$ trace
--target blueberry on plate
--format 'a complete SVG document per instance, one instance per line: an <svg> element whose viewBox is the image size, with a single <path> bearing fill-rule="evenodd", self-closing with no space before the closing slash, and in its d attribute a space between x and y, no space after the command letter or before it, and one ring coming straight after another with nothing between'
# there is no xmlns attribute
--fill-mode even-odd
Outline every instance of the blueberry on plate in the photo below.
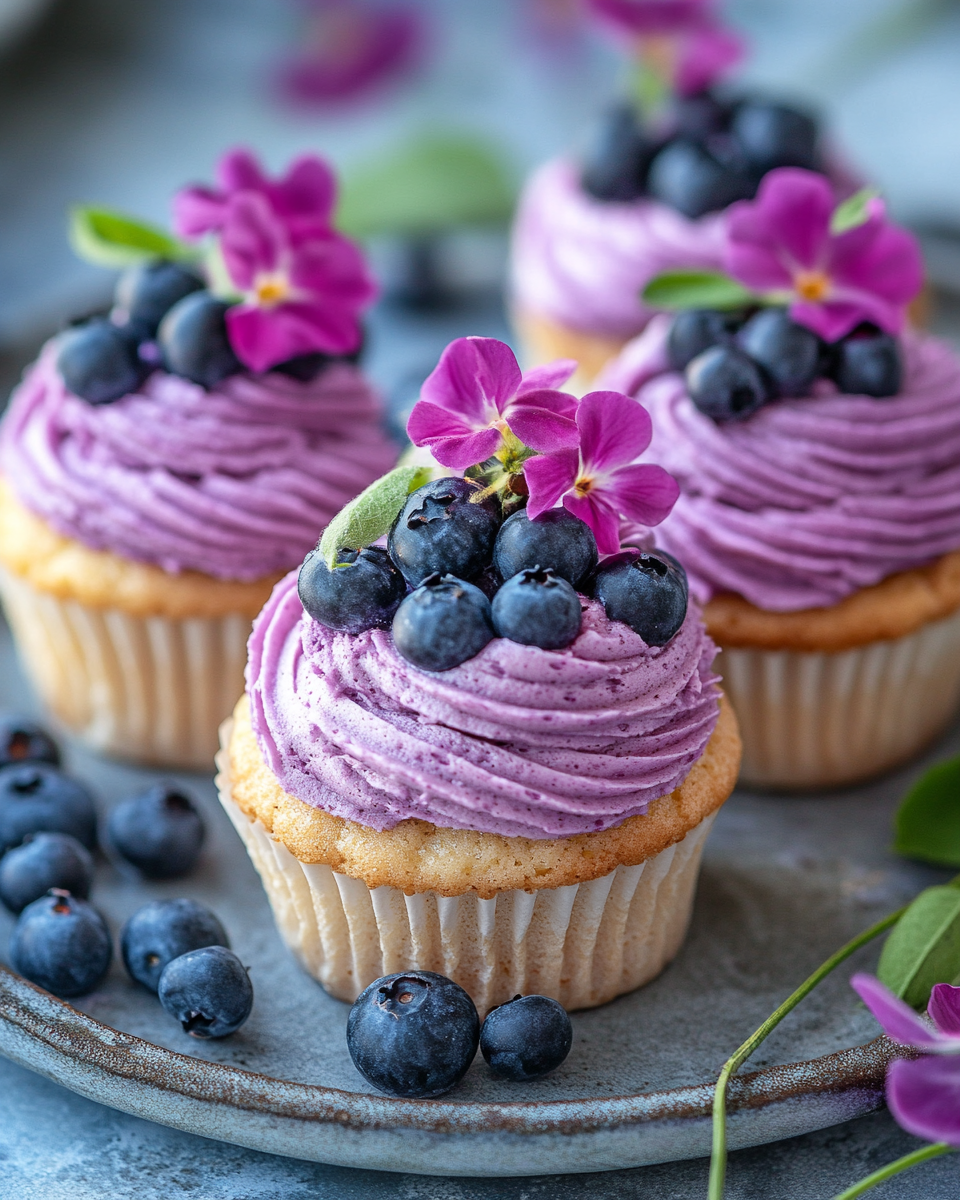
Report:
<svg viewBox="0 0 960 1200"><path fill-rule="evenodd" d="M94 318L84 324L70 328L59 336L56 366L66 388L75 395L92 404L110 403L136 390L151 370L138 356L136 342L123 330L105 318Z"/></svg>
<svg viewBox="0 0 960 1200"><path fill-rule="evenodd" d="M568 1055L572 1044L572 1025L566 1010L554 999L539 995L519 996L492 1010L484 1020L480 1035L480 1049L483 1057L497 1075L512 1081L523 1082L539 1078L560 1066Z"/></svg>
<svg viewBox="0 0 960 1200"><path fill-rule="evenodd" d="M388 542L389 554L413 588L435 573L452 575L460 579L472 579L490 563L494 543L500 523L499 503L493 498L475 501L483 489L480 484L467 479L443 478L428 483L409 495L390 532Z"/></svg>
<svg viewBox="0 0 960 1200"><path fill-rule="evenodd" d="M199 1039L220 1038L236 1032L249 1016L253 1003L253 988L246 968L233 952L221 945L208 945L180 955L169 962L160 975L157 991L162 1008L179 1022L186 1033Z"/></svg>
<svg viewBox="0 0 960 1200"><path fill-rule="evenodd" d="M57 767L60 763L60 752L56 743L43 727L33 721L14 716L0 717L0 767L21 762L44 762Z"/></svg>
<svg viewBox="0 0 960 1200"><path fill-rule="evenodd" d="M370 628L389 628L394 615L406 592L406 581L385 550L375 546L360 550L341 550L338 557L338 565L331 571L317 549L306 556L298 577L298 594L305 610L314 620L331 629L355 634Z"/></svg>
<svg viewBox="0 0 960 1200"><path fill-rule="evenodd" d="M122 958L130 977L153 992L157 991L161 974L171 961L191 951L210 946L229 947L229 940L221 923L214 913L204 905L189 899L172 899L148 902L137 910L125 923L121 930L120 945Z"/></svg>
<svg viewBox="0 0 960 1200"><path fill-rule="evenodd" d="M93 860L88 850L74 837L61 833L42 832L28 835L20 845L7 851L0 861L0 899L9 910L16 914L54 888L69 891L73 896L85 899L89 896L94 870Z"/></svg>
<svg viewBox="0 0 960 1200"><path fill-rule="evenodd" d="M605 560L598 567L593 583L593 595L603 606L608 618L626 623L650 646L662 646L669 642L681 627L686 616L688 600L688 585L685 571L676 559L662 550L652 552L626 551Z"/></svg>
<svg viewBox="0 0 960 1200"><path fill-rule="evenodd" d="M459 985L439 974L420 970L386 976L370 984L352 1005L347 1024L347 1045L355 1066L370 1084L388 1094L411 1098L431 1098L445 1093L463 1078L475 1055L479 1043L480 1022L472 999Z"/></svg>
<svg viewBox="0 0 960 1200"><path fill-rule="evenodd" d="M597 566L598 554L595 536L588 525L563 507L549 510L531 520L523 509L512 514L501 526L494 545L493 564L503 580L509 579L522 570L537 567L549 569L575 587Z"/></svg>
<svg viewBox="0 0 960 1200"><path fill-rule="evenodd" d="M0 768L0 853L20 844L28 834L43 832L58 832L72 835L91 851L96 843L96 815L90 794L83 786L67 777L49 763L29 762Z"/></svg>
<svg viewBox="0 0 960 1200"><path fill-rule="evenodd" d="M671 141L653 158L648 175L648 191L652 196L691 219L722 209L737 200L751 198L756 191L756 180L737 159L736 154L727 154L728 146L716 136L706 145L684 138Z"/></svg>
<svg viewBox="0 0 960 1200"><path fill-rule="evenodd" d="M423 670L437 672L450 669L472 658L482 650L494 636L490 601L478 587L449 575L436 574L429 577L401 602L392 622L393 641L397 651L403 658Z"/></svg>
<svg viewBox="0 0 960 1200"><path fill-rule="evenodd" d="M718 422L743 420L759 409L769 399L769 389L761 370L743 351L733 346L714 346L702 352L688 364L685 374L688 395L700 412Z"/></svg>
<svg viewBox="0 0 960 1200"><path fill-rule="evenodd" d="M148 878L163 879L179 877L189 872L195 864L205 837L205 826L192 801L176 786L160 782L139 795L124 800L113 809L108 818L106 835L109 846Z"/></svg>
<svg viewBox="0 0 960 1200"><path fill-rule="evenodd" d="M746 100L738 106L731 119L730 130L749 162L757 171L764 173L776 167L791 166L817 170L819 163L817 149L818 123L807 113L783 104L761 100Z"/></svg>
<svg viewBox="0 0 960 1200"><path fill-rule="evenodd" d="M834 347L831 374L841 392L881 398L896 395L900 391L902 380L902 359L897 339L879 331L863 334L857 333L841 341Z"/></svg>
<svg viewBox="0 0 960 1200"><path fill-rule="evenodd" d="M498 591L492 603L492 619L497 635L524 645L536 646L546 650L562 649L574 641L580 631L581 621L581 605L579 596L571 584L551 570L535 567L520 572L508 579Z"/></svg>
<svg viewBox="0 0 960 1200"><path fill-rule="evenodd" d="M583 158L581 172L581 185L588 194L601 201L628 202L637 199L643 192L647 169L657 146L648 139L633 104L625 103L613 107L603 114L593 133Z"/></svg>
<svg viewBox="0 0 960 1200"><path fill-rule="evenodd" d="M793 321L784 308L767 308L758 312L748 319L740 331L737 339L741 349L756 363L762 367L776 394L783 397L805 396L820 371L823 349L821 341L813 331Z"/></svg>
<svg viewBox="0 0 960 1200"><path fill-rule="evenodd" d="M218 299L206 290L192 292L176 303L162 319L158 332L158 341L165 369L209 389L229 376L240 372L243 368L229 341L224 317L230 305Z"/></svg>
<svg viewBox="0 0 960 1200"><path fill-rule="evenodd" d="M157 261L130 267L121 274L116 286L114 315L120 324L129 326L143 340L154 338L161 320L174 304L188 295L204 288L204 283L197 273L189 268L171 261Z"/></svg>
<svg viewBox="0 0 960 1200"><path fill-rule="evenodd" d="M683 371L690 362L704 351L714 346L729 343L731 339L730 316L714 310L690 309L678 313L673 320L667 338L667 357L672 370Z"/></svg>
<svg viewBox="0 0 960 1200"><path fill-rule="evenodd" d="M10 958L14 969L31 982L62 998L70 998L86 994L93 990L106 974L112 957L112 946L109 931L101 914L88 902L60 889L55 889L30 904L21 912L11 937Z"/></svg>

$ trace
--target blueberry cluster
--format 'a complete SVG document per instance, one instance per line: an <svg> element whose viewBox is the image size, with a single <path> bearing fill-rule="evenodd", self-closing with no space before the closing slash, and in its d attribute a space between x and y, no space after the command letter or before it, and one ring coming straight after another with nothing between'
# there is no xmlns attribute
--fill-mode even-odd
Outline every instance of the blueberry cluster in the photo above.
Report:
<svg viewBox="0 0 960 1200"><path fill-rule="evenodd" d="M629 202L646 195L666 204L692 219L742 199L753 199L762 176L775 167L789 166L820 170L818 123L807 113L774 101L755 97L726 100L708 91L689 97L677 97L669 111L651 123L644 123L633 104L619 104L604 115L582 164L581 182L584 190L599 200Z"/></svg>
<svg viewBox="0 0 960 1200"><path fill-rule="evenodd" d="M59 771L60 752L50 735L35 723L5 716L0 722L0 901L18 917L11 940L10 959L14 968L28 980L65 999L87 994L102 982L113 956L112 937L103 915L88 901L94 877L97 840L96 812L89 791ZM236 1031L250 1013L253 990L242 962L232 953L223 927L211 910L189 899L148 902L121 928L121 955L131 977L157 994L163 1007L194 1037L220 1037ZM166 879L182 876L194 867L204 839L204 823L190 799L175 787L160 784L115 806L108 819L104 840L109 853L147 879Z"/></svg>
<svg viewBox="0 0 960 1200"><path fill-rule="evenodd" d="M422 970L382 977L367 987L353 1004L347 1022L347 1045L356 1068L372 1085L387 1094L412 1098L432 1098L447 1092L464 1077L478 1049L497 1076L516 1082L538 1079L563 1064L572 1046L572 1027L568 1014L558 1002L542 995L519 996L491 1011L481 1025L473 1000L459 985L442 975Z"/></svg>
<svg viewBox="0 0 960 1200"><path fill-rule="evenodd" d="M432 481L410 494L391 529L386 550L379 547L342 551L333 570L316 550L306 557L299 575L299 596L307 613L326 627L354 634L370 628L391 629L397 652L420 669L436 672L450 669L477 655L495 636L553 651L567 647L580 633L583 595L598 598L611 618L626 623L650 645L665 645L682 625L687 610L687 582L682 567L667 553L628 551L599 562L596 540L589 526L564 508L553 509L531 520L521 508L503 520L499 501L470 479L449 478Z"/></svg>
<svg viewBox="0 0 960 1200"><path fill-rule="evenodd" d="M899 393L903 371L898 341L873 326L863 325L835 343L825 344L813 331L791 320L786 309L772 306L749 314L687 309L675 317L668 336L667 351L671 368L685 372L688 393L699 411L719 422L745 419L771 399L806 396L817 378L831 378L841 392L881 398Z"/></svg>
<svg viewBox="0 0 960 1200"><path fill-rule="evenodd" d="M164 260L131 267L118 278L112 311L79 321L60 336L57 358L58 370L68 390L92 404L110 403L137 389L152 371L160 368L208 388L245 369L231 347L224 317L230 305L212 294L201 277L189 266ZM311 382L333 359L321 352L296 357L271 368L303 382ZM348 358L355 361L360 351Z"/></svg>

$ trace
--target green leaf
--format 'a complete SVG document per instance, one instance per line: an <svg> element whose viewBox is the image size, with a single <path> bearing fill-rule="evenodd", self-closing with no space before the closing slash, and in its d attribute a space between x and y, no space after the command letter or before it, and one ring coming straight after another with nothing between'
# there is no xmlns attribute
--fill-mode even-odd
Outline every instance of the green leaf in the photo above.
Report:
<svg viewBox="0 0 960 1200"><path fill-rule="evenodd" d="M71 209L69 219L69 236L72 247L79 257L100 266L111 268L122 268L158 258L175 260L194 259L198 253L195 248L172 237L161 228L141 222L124 214L100 208L78 205Z"/></svg>
<svg viewBox="0 0 960 1200"><path fill-rule="evenodd" d="M672 311L695 308L718 309L731 309L757 302L759 298L732 278L720 272L696 271L671 271L658 275L648 282L642 293L642 300L649 306Z"/></svg>
<svg viewBox="0 0 960 1200"><path fill-rule="evenodd" d="M359 549L370 545L389 531L408 495L430 479L431 467L413 466L399 466L370 485L338 513L328 525L320 540L319 550L328 568L333 569L342 548Z"/></svg>
<svg viewBox="0 0 960 1200"><path fill-rule="evenodd" d="M935 765L924 774L907 794L900 806L895 819L895 851L903 856L945 866L960 867L960 756Z"/></svg>
<svg viewBox="0 0 960 1200"><path fill-rule="evenodd" d="M952 886L938 886L925 889L911 904L888 936L881 955L877 972L879 979L914 1008L920 1009L925 1007L934 983L954 983L960 975L960 889Z"/></svg>
<svg viewBox="0 0 960 1200"><path fill-rule="evenodd" d="M839 235L855 228L865 223L870 218L870 202L880 194L878 189L868 187L862 189L840 203L835 209L831 217L830 232L835 235Z"/></svg>

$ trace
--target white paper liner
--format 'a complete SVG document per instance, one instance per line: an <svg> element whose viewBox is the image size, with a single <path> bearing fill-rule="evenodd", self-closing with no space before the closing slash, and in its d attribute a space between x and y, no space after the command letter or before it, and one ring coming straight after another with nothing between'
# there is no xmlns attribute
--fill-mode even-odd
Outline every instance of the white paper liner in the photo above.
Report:
<svg viewBox="0 0 960 1200"><path fill-rule="evenodd" d="M247 641L252 622L243 615L173 620L161 617L133 617L119 610L93 608L40 591L8 571L0 570L0 594L27 676L55 717L96 751L145 764L209 770L216 752L218 727L243 691Z"/></svg>
<svg viewBox="0 0 960 1200"><path fill-rule="evenodd" d="M716 662L738 719L743 745L740 781L757 786L793 788L833 786L861 780L907 761L943 731L960 704L960 610L948 617L925 625L910 635L835 653L726 648Z"/></svg>

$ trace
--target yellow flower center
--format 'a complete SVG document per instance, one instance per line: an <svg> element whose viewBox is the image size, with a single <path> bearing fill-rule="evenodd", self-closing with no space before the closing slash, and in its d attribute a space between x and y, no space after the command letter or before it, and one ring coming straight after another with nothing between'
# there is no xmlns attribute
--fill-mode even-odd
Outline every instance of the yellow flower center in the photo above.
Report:
<svg viewBox="0 0 960 1200"><path fill-rule="evenodd" d="M273 307L290 297L291 289L288 279L281 273L260 274L254 282L253 293L256 301L259 306L267 308Z"/></svg>
<svg viewBox="0 0 960 1200"><path fill-rule="evenodd" d="M592 489L594 485L592 478L581 476L576 481L574 485L574 490L579 497L585 497Z"/></svg>
<svg viewBox="0 0 960 1200"><path fill-rule="evenodd" d="M794 288L798 296L802 299L809 302L818 302L824 300L831 291L831 281L828 275L822 270L813 270L811 271L799 271L794 278Z"/></svg>

